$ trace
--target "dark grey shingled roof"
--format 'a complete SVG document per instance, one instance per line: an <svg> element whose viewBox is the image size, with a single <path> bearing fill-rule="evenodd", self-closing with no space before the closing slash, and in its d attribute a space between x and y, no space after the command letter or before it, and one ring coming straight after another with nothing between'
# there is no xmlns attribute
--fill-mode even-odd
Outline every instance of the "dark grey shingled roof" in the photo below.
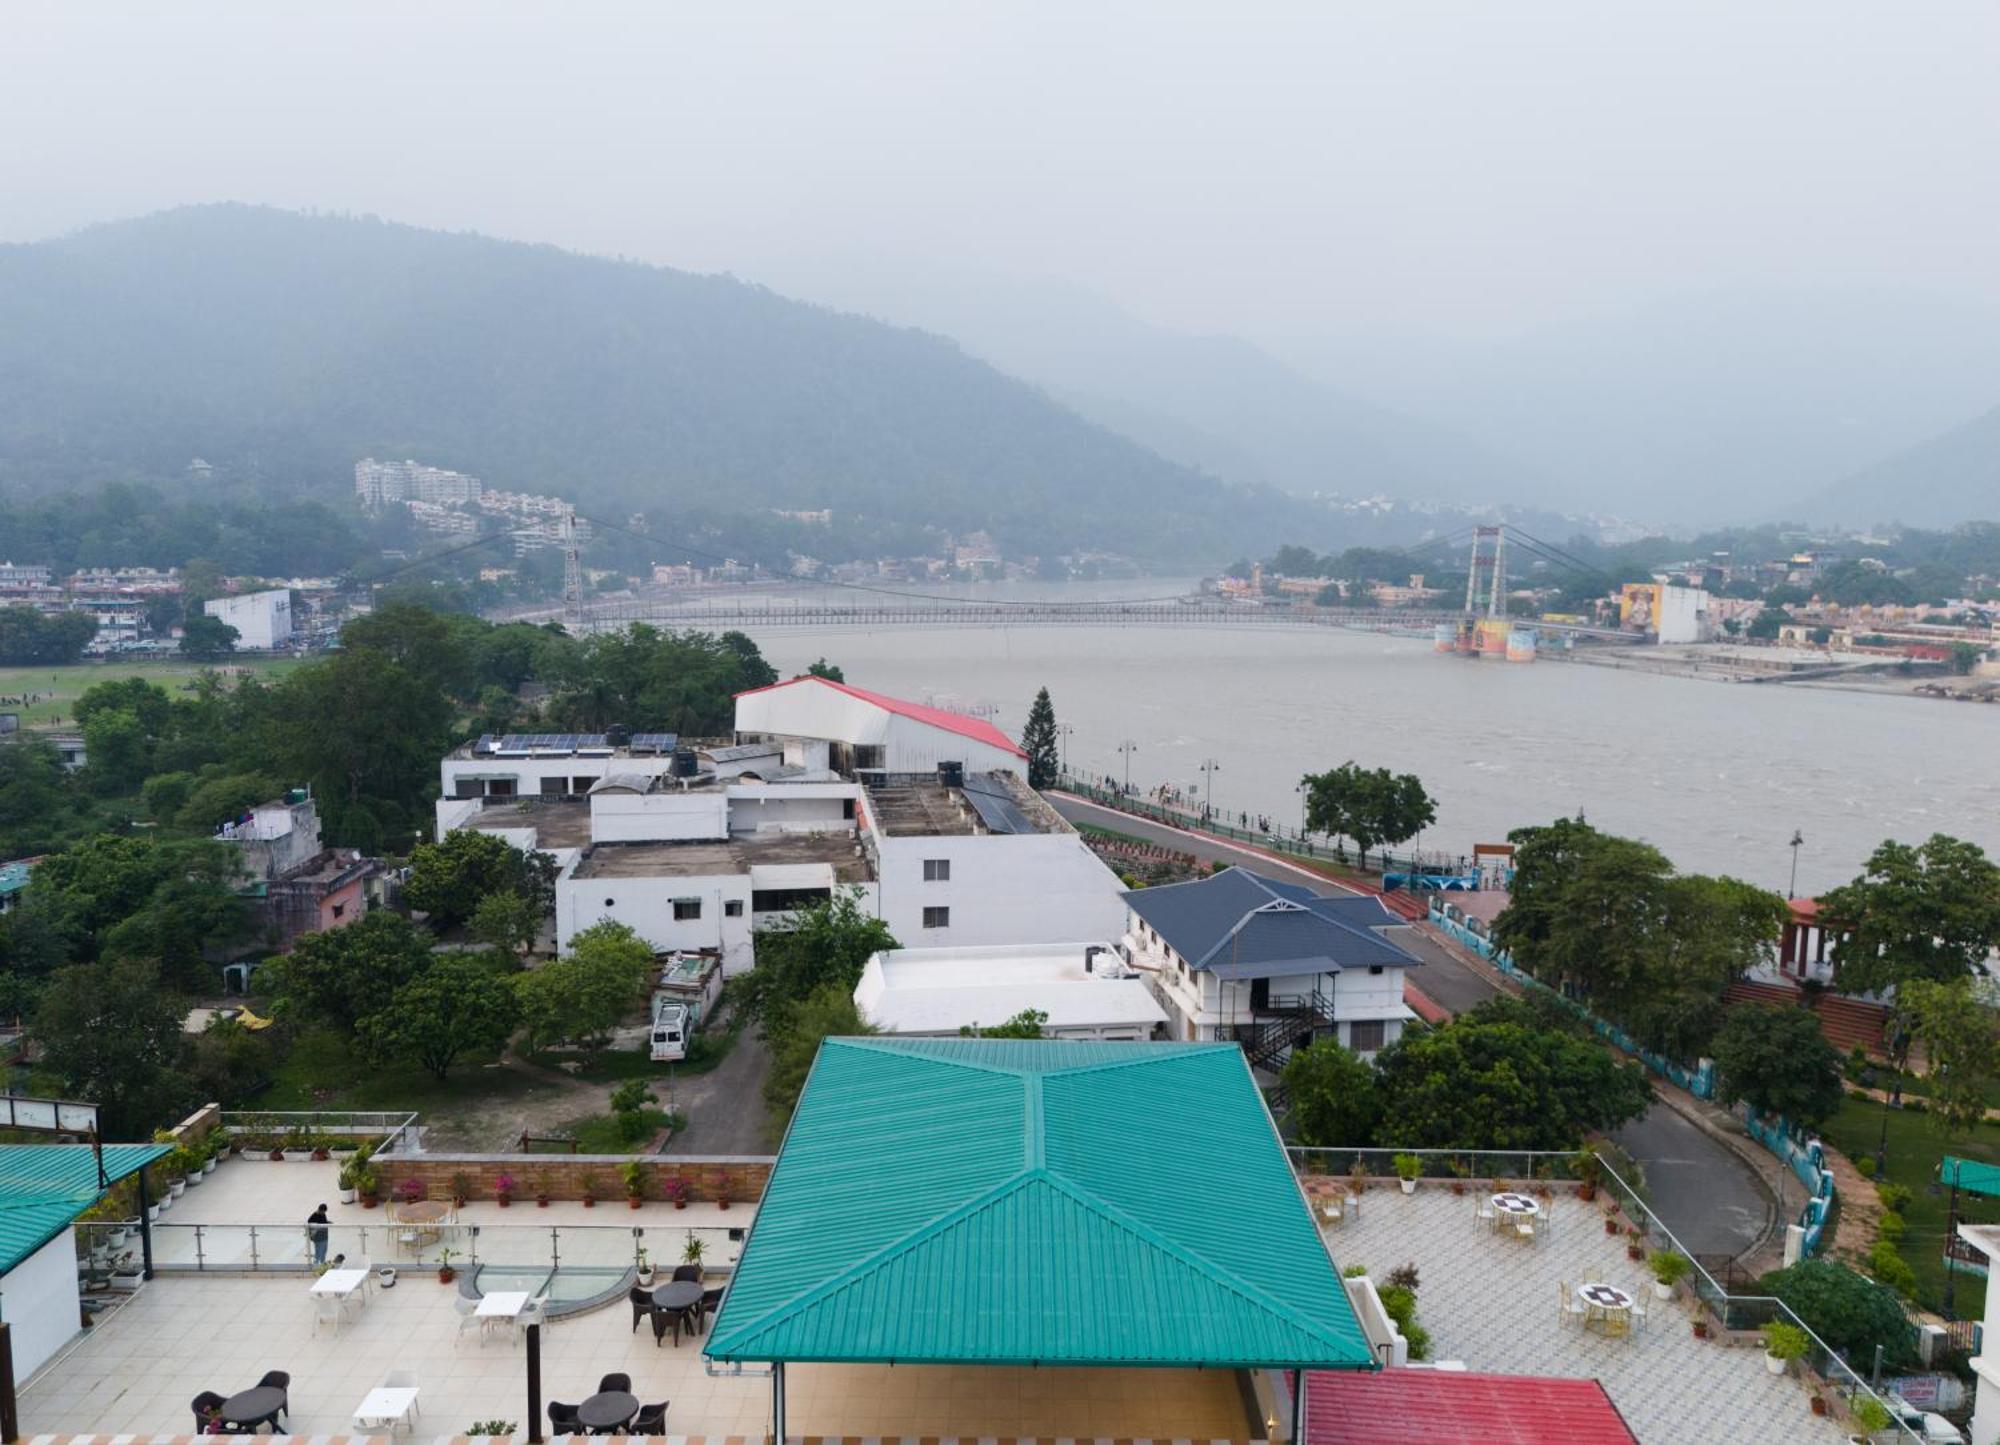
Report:
<svg viewBox="0 0 2000 1445"><path fill-rule="evenodd" d="M1376 931L1403 923L1372 895L1326 896L1240 868L1231 868L1209 878L1187 883L1127 891L1123 898L1192 968L1206 969L1225 979L1281 976L1377 966L1411 966L1421 962Z"/></svg>

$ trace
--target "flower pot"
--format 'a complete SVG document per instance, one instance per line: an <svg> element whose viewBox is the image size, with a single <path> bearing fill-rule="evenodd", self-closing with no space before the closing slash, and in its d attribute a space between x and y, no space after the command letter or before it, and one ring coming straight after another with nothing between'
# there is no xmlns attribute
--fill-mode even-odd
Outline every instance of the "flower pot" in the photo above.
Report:
<svg viewBox="0 0 2000 1445"><path fill-rule="evenodd" d="M331 1156L330 1151L324 1147L316 1147L310 1153L311 1160L317 1162L327 1161Z"/></svg>
<svg viewBox="0 0 2000 1445"><path fill-rule="evenodd" d="M674 1202L674 1206L676 1210L684 1210L687 1206L687 1199L677 1197Z"/></svg>
<svg viewBox="0 0 2000 1445"><path fill-rule="evenodd" d="M502 1194L497 1197L498 1206L503 1209L509 1208L511 1204L511 1199L507 1194Z"/></svg>
<svg viewBox="0 0 2000 1445"><path fill-rule="evenodd" d="M356 1202L358 1195L358 1190L353 1187L343 1187L340 1191L340 1202L345 1205L350 1205Z"/></svg>
<svg viewBox="0 0 2000 1445"><path fill-rule="evenodd" d="M1399 1180L1400 1187L1403 1194L1408 1195L1413 1194L1416 1186L1416 1181L1411 1179Z"/></svg>
<svg viewBox="0 0 2000 1445"><path fill-rule="evenodd" d="M1576 1186L1576 1197L1581 1200L1588 1201L1594 1199L1595 1189L1593 1185L1585 1182L1579 1182Z"/></svg>
<svg viewBox="0 0 2000 1445"><path fill-rule="evenodd" d="M1693 1337L1700 1339L1706 1339L1709 1335L1709 1328L1706 1320L1694 1320L1691 1325Z"/></svg>
<svg viewBox="0 0 2000 1445"><path fill-rule="evenodd" d="M1639 1244L1631 1243L1627 1247L1627 1255L1629 1260L1636 1261L1644 1260L1644 1250Z"/></svg>
<svg viewBox="0 0 2000 1445"><path fill-rule="evenodd" d="M446 1265L440 1267L438 1271L438 1279L441 1284L450 1284L456 1279L456 1271L453 1267Z"/></svg>
<svg viewBox="0 0 2000 1445"><path fill-rule="evenodd" d="M219 1166L219 1157L212 1156L205 1160L202 1170L203 1176L213 1174Z"/></svg>
<svg viewBox="0 0 2000 1445"><path fill-rule="evenodd" d="M1767 1353L1764 1358L1765 1367L1769 1374L1782 1376L1786 1371L1787 1361L1777 1356Z"/></svg>
<svg viewBox="0 0 2000 1445"><path fill-rule="evenodd" d="M172 1180L169 1185L170 1199L178 1200L183 1195L187 1186L185 1178Z"/></svg>
<svg viewBox="0 0 2000 1445"><path fill-rule="evenodd" d="M200 1170L195 1170L186 1176L184 1183L189 1187L196 1186L202 1183L206 1174Z"/></svg>
<svg viewBox="0 0 2000 1445"><path fill-rule="evenodd" d="M586 1196L583 1200L583 1204L586 1209L594 1208L596 1201L594 1196Z"/></svg>
<svg viewBox="0 0 2000 1445"><path fill-rule="evenodd" d="M717 1209L726 1211L730 1206L730 1200L726 1197L721 1197L716 1200Z"/></svg>
<svg viewBox="0 0 2000 1445"><path fill-rule="evenodd" d="M541 1208L545 1208L549 1207L551 1201L549 1197L545 1195L537 1196L537 1207Z"/></svg>
<svg viewBox="0 0 2000 1445"><path fill-rule="evenodd" d="M1619 1232L1618 1227L1614 1219L1607 1218L1604 1222L1604 1231L1607 1236L1615 1235Z"/></svg>
<svg viewBox="0 0 2000 1445"><path fill-rule="evenodd" d="M1673 1286L1669 1284L1656 1280L1652 1287L1655 1298L1664 1301L1670 1301L1673 1295Z"/></svg>
<svg viewBox="0 0 2000 1445"><path fill-rule="evenodd" d="M640 1208L643 1201L640 1196L632 1195L628 1197L628 1205L632 1210L636 1210Z"/></svg>
<svg viewBox="0 0 2000 1445"><path fill-rule="evenodd" d="M364 1194L361 1200L362 1204L365 1209L375 1209L379 1203L379 1196L372 1194Z"/></svg>
<svg viewBox="0 0 2000 1445"><path fill-rule="evenodd" d="M267 1158L273 1162L280 1162L284 1160L285 1156L285 1152L280 1148L274 1148L268 1151Z"/></svg>
<svg viewBox="0 0 2000 1445"><path fill-rule="evenodd" d="M159 1219L163 1206L157 1202L147 1205L147 1217L149 1221L156 1221Z"/></svg>
<svg viewBox="0 0 2000 1445"><path fill-rule="evenodd" d="M1810 1397L1811 1412L1817 1416L1825 1416L1828 1412L1828 1403L1823 1395L1815 1394Z"/></svg>

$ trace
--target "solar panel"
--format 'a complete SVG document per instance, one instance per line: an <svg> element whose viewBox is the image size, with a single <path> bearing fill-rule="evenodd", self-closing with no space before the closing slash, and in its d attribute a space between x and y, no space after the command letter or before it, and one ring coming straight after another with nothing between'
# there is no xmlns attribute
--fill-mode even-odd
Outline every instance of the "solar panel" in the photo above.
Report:
<svg viewBox="0 0 2000 1445"><path fill-rule="evenodd" d="M1035 826L1004 786L978 775L970 775L963 780L962 791L984 824L995 833L1017 834L1036 832Z"/></svg>
<svg viewBox="0 0 2000 1445"><path fill-rule="evenodd" d="M641 752L665 753L674 749L678 741L678 734L669 732L633 733L630 740L631 750L636 753Z"/></svg>

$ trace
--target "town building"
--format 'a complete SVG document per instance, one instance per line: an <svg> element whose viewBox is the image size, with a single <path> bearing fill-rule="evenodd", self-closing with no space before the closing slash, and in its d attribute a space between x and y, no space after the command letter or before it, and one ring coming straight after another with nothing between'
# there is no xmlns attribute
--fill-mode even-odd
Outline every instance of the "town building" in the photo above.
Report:
<svg viewBox="0 0 2000 1445"><path fill-rule="evenodd" d="M857 777L936 774L941 765L955 765L963 775L1007 770L1026 777L1026 757L1018 745L987 721L943 708L893 698L825 678L807 676L740 694L736 701L735 730L737 742L776 741L782 745L785 763L825 769Z"/></svg>
<svg viewBox="0 0 2000 1445"><path fill-rule="evenodd" d="M476 502L485 488L478 478L447 469L430 466L410 460L389 463L367 458L356 463L354 469L356 493L361 504L371 507L400 502L419 502L448 505Z"/></svg>
<svg viewBox="0 0 2000 1445"><path fill-rule="evenodd" d="M354 923L367 910L366 884L380 872L380 864L355 850L323 848L316 803L305 789L296 789L279 799L260 804L220 828L213 837L236 852L243 881L238 891L250 901L256 924L256 942L263 947L282 950L303 935ZM247 987L250 964L234 963L225 968L225 979L237 988Z"/></svg>
<svg viewBox="0 0 2000 1445"><path fill-rule="evenodd" d="M211 599L204 604L205 615L219 619L237 631L236 646L247 650L271 650L288 644L294 636L290 589L280 588Z"/></svg>
<svg viewBox="0 0 2000 1445"><path fill-rule="evenodd" d="M1029 1011L1042 1014L1042 1034L1049 1038L1134 1041L1155 1038L1167 1017L1138 972L1125 963L1110 943L897 949L876 953L866 965L853 997L863 1017L884 1035L957 1036L962 1030L996 1026Z"/></svg>
<svg viewBox="0 0 2000 1445"><path fill-rule="evenodd" d="M1331 1038L1362 1055L1371 1055L1400 1038L1405 1023L1417 1016L1404 1002L1405 971L1421 962L1393 938L1408 922L1392 913L1373 895L1327 896L1238 867L1197 881L1125 892L1128 920L1122 941L1129 961L1152 977L1156 995L1169 1012L1171 1034L1189 1040L1237 1039L1257 1067L1279 1065L1293 1048L1317 1038Z"/></svg>

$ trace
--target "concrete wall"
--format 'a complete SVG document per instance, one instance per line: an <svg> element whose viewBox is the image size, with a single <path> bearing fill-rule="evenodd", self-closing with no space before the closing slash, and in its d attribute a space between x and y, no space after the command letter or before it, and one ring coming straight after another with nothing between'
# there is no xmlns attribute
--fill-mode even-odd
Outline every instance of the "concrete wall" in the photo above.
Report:
<svg viewBox="0 0 2000 1445"><path fill-rule="evenodd" d="M742 834L775 829L790 832L850 831L855 827L854 814L861 790L855 784L766 784L747 783L728 787L730 832Z"/></svg>
<svg viewBox="0 0 2000 1445"><path fill-rule="evenodd" d="M1127 911L1120 882L1076 835L1070 833L901 837L872 834L879 870L879 910L895 937L905 947L964 946L1078 942L1116 937L1123 930ZM950 861L949 881L925 881L924 862L935 859ZM928 906L950 909L948 927L924 928L923 913Z"/></svg>
<svg viewBox="0 0 2000 1445"><path fill-rule="evenodd" d="M293 635L290 593L288 589L274 589L260 592L212 599L203 604L206 615L218 618L238 631L237 646L247 649L267 650L290 640Z"/></svg>
<svg viewBox="0 0 2000 1445"><path fill-rule="evenodd" d="M723 790L713 788L640 794L610 792L593 795L590 800L591 839L594 843L708 840L725 839L731 829L730 800Z"/></svg>
<svg viewBox="0 0 2000 1445"><path fill-rule="evenodd" d="M658 952L719 950L726 977L745 972L753 965L750 877L745 873L694 877L622 877L560 878L556 888L557 947L566 951L576 933L607 919L627 925ZM674 900L697 899L701 904L699 919L675 920ZM741 910L735 917L726 914L725 903L740 902Z"/></svg>
<svg viewBox="0 0 2000 1445"><path fill-rule="evenodd" d="M24 1380L62 1348L81 1329L75 1230L67 1228L0 1278L0 1314L10 1326L15 1381Z"/></svg>

